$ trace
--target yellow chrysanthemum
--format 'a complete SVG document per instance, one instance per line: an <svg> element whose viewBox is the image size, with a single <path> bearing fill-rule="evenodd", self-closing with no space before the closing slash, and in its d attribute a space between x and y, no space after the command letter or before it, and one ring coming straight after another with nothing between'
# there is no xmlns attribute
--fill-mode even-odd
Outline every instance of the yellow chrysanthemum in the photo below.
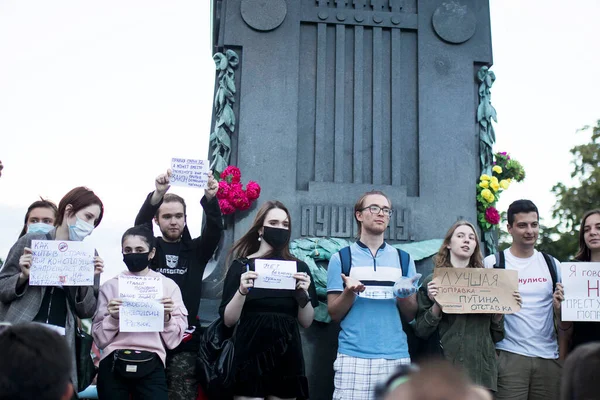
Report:
<svg viewBox="0 0 600 400"><path fill-rule="evenodd" d="M501 174L503 170L502 169L500 166L497 165L493 167L492 170L498 174Z"/></svg>
<svg viewBox="0 0 600 400"><path fill-rule="evenodd" d="M498 182L491 182L490 185L490 187L495 191L493 192L497 192L499 190L500 186Z"/></svg>
<svg viewBox="0 0 600 400"><path fill-rule="evenodd" d="M499 182L498 178L494 176L492 176L490 180L491 184L492 183L498 184Z"/></svg>
<svg viewBox="0 0 600 400"><path fill-rule="evenodd" d="M480 187L484 189L489 187L489 181L481 181L479 184Z"/></svg>
<svg viewBox="0 0 600 400"><path fill-rule="evenodd" d="M486 174L482 174L480 178L481 181L488 181L492 178L490 176Z"/></svg>
<svg viewBox="0 0 600 400"><path fill-rule="evenodd" d="M510 184L510 179L504 179L499 182L500 186L503 189L508 189L508 188Z"/></svg>

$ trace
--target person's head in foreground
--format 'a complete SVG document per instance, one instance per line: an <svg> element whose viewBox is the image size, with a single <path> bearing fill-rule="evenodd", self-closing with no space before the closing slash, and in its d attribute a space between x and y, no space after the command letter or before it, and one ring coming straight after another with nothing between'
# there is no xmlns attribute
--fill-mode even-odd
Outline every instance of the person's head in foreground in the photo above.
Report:
<svg viewBox="0 0 600 400"><path fill-rule="evenodd" d="M20 324L7 327L0 334L0 400L26 400L30 399L47 400L69 400L73 394L73 387L70 380L72 366L71 359L71 353L64 338L57 333L46 328L40 324Z"/></svg>
<svg viewBox="0 0 600 400"><path fill-rule="evenodd" d="M568 357L563 367L563 372L561 386L561 399L566 400L594 400L599 398L600 390L600 381L596 379L597 372L600 370L600 342L591 342L577 347Z"/></svg>
<svg viewBox="0 0 600 400"><path fill-rule="evenodd" d="M386 381L376 388L376 399L381 400L492 400L491 394L486 390L471 384L467 377L458 369L445 360L432 360L423 363L418 367L403 365Z"/></svg>

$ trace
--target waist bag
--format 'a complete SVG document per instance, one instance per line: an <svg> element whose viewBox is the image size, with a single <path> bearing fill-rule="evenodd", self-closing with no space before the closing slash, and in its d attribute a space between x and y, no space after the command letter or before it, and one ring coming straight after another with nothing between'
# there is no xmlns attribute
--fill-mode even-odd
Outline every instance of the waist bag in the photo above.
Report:
<svg viewBox="0 0 600 400"><path fill-rule="evenodd" d="M136 379L144 377L153 372L161 361L158 355L154 352L126 349L115 350L113 357L113 370L123 377Z"/></svg>

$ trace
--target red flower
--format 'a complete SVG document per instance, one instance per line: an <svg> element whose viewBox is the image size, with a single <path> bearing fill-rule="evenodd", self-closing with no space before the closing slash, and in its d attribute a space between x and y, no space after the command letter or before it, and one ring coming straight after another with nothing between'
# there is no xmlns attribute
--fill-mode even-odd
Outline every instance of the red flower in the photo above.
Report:
<svg viewBox="0 0 600 400"><path fill-rule="evenodd" d="M251 202L257 199L260 195L261 188L257 182L253 181L249 181L246 186L246 192L247 196L250 201Z"/></svg>
<svg viewBox="0 0 600 400"><path fill-rule="evenodd" d="M241 173L239 169L239 168L229 165L231 166L226 167L224 171L221 174L221 178L225 180L229 183L239 183L241 178Z"/></svg>
<svg viewBox="0 0 600 400"><path fill-rule="evenodd" d="M229 186L228 199L232 204L234 200L235 199L243 195L243 191L242 184L238 183L230 183Z"/></svg>
<svg viewBox="0 0 600 400"><path fill-rule="evenodd" d="M488 207L485 211L485 217L486 221L493 225L499 224L500 220L500 216L496 208L492 207Z"/></svg>
<svg viewBox="0 0 600 400"><path fill-rule="evenodd" d="M242 211L245 210L249 209L251 205L251 201L248 198L245 192L244 192L243 196L238 197L234 203L234 204L237 209Z"/></svg>
<svg viewBox="0 0 600 400"><path fill-rule="evenodd" d="M236 210L234 206L226 199L219 199L218 201L222 214L226 215L234 213Z"/></svg>
<svg viewBox="0 0 600 400"><path fill-rule="evenodd" d="M219 187L217 191L216 197L219 199L228 199L230 190L230 186L226 181L222 180L220 181L219 182Z"/></svg>

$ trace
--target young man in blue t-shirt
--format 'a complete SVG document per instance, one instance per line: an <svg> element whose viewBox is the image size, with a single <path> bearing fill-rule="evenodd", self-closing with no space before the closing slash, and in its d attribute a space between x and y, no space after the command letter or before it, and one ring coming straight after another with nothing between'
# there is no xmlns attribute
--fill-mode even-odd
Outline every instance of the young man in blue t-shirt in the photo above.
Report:
<svg viewBox="0 0 600 400"><path fill-rule="evenodd" d="M328 310L333 320L341 322L337 357L334 366L335 377L334 382L335 389L333 399L354 400L372 399L374 385L387 378L399 364L410 364L410 359L406 336L403 330L399 311L408 322L413 320L417 312L416 287L403 298L396 298L392 290L393 284L403 276L397 249L384 243L384 236L392 214L391 201L383 192L373 191L364 194L355 205L355 218L357 222L359 235L358 241L350 246L351 253L350 272L348 277L342 271L340 253L333 255L328 266ZM411 258L407 276L416 278L416 271L414 263Z"/></svg>

